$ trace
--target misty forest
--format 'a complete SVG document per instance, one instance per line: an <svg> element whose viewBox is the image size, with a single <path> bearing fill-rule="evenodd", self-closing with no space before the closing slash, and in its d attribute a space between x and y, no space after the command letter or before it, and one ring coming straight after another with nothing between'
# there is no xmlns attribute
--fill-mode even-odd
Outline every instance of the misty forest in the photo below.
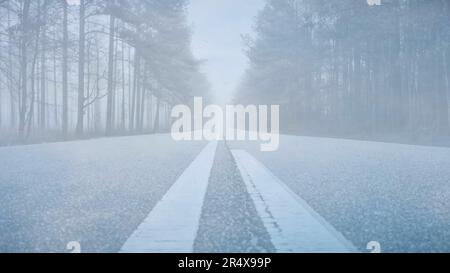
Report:
<svg viewBox="0 0 450 273"><path fill-rule="evenodd" d="M363 138L408 142L449 143L450 123L450 2L446 0L383 0L380 6L369 6L366 0L268 0L254 21L254 35L243 35L243 48L248 58L248 67L236 92L234 102L245 104L279 104L281 111L281 128L284 133ZM161 132L170 129L170 110L175 104L191 102L194 96L212 97L214 92L201 68L203 61L195 58L191 49L191 28L186 19L187 0L139 0L117 1L95 0L0 0L0 145L102 136Z"/></svg>
<svg viewBox="0 0 450 273"><path fill-rule="evenodd" d="M62 0L1 0L0 5L1 22L0 27L0 81L1 131L0 138L11 143L51 139L72 139L92 136L158 132L169 128L170 105L186 102L190 96L205 96L208 85L205 77L199 70L200 61L194 58L190 49L190 31L187 24L185 11L187 2L183 0L115 1L89 0L70 1Z"/></svg>
<svg viewBox="0 0 450 273"><path fill-rule="evenodd" d="M450 253L450 0L0 0L0 253L187 253L248 253L253 257L275 253ZM221 270L222 264L188 267L189 260L166 262L158 257L154 260L169 268L203 271ZM231 268L251 268L237 260L228 262Z"/></svg>
<svg viewBox="0 0 450 273"><path fill-rule="evenodd" d="M365 0L342 0L338 1L318 0L269 0L259 15L255 26L256 38L244 37L250 65L242 82L237 98L239 102L276 103L281 105L282 117L281 126L285 132L317 135L374 139L405 142L449 143L450 65L450 0L383 0L381 6L369 6Z"/></svg>

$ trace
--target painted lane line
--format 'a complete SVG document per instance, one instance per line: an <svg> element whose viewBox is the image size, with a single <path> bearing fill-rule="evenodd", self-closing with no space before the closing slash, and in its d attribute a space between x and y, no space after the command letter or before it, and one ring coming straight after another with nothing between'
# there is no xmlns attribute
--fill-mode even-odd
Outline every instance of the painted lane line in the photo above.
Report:
<svg viewBox="0 0 450 273"><path fill-rule="evenodd" d="M312 209L306 202L293 192L261 163L244 150L233 150L232 153L250 195L256 207L258 213L271 237L273 244L279 253L340 253L357 252L356 247Z"/></svg>
<svg viewBox="0 0 450 273"><path fill-rule="evenodd" d="M142 223L121 248L120 252L125 253L189 253L193 252L193 247L198 229L203 203L206 193L209 179L214 160L217 147L217 141L209 143L183 173Z"/></svg>

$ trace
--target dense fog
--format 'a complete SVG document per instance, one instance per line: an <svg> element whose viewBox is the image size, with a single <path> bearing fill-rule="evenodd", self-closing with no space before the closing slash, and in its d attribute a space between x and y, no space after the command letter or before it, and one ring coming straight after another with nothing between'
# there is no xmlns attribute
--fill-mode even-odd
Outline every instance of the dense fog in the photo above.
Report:
<svg viewBox="0 0 450 273"><path fill-rule="evenodd" d="M280 125L283 133L366 139L425 144L449 144L450 106L450 2L443 0L383 0L379 6L365 0L266 0L253 21L254 34L242 33L242 45L247 57L247 69L236 84L234 102L244 104L279 104L281 111ZM202 67L209 61L194 57L191 44L193 29L187 18L189 0L118 1L84 0L70 1L58 0L2 0L0 4L0 145L101 136L164 132L171 126L170 111L176 104L191 104L196 95L207 99L223 96L224 88L211 88L207 72ZM223 71L208 72L216 78ZM230 35L222 32L213 35Z"/></svg>

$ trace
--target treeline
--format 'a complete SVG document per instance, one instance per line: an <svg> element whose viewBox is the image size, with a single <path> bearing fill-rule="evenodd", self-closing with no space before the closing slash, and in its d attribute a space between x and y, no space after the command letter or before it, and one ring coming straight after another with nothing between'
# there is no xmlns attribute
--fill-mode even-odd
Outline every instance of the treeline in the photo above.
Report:
<svg viewBox="0 0 450 273"><path fill-rule="evenodd" d="M187 0L132 0L122 1L98 0L0 0L0 133L0 137L10 136L10 140L23 142L32 139L65 138L132 133L157 132L168 128L171 105L189 101L195 95L207 95L208 85L206 78L199 70L200 62L195 59L191 51L191 39L186 17Z"/></svg>
<svg viewBox="0 0 450 273"><path fill-rule="evenodd" d="M237 101L245 103L281 103L282 119L281 124L285 132L371 138L389 137L413 140L428 139L449 139L450 71L450 0L381 0L382 6L369 6L366 0L267 0L266 6L257 17L255 28L257 34L255 38L245 37L250 65L239 90Z"/></svg>

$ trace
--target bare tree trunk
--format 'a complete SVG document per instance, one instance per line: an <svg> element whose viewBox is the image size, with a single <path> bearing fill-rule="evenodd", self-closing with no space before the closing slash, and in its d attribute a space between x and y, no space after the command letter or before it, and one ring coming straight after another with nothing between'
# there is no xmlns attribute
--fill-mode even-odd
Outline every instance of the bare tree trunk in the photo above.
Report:
<svg viewBox="0 0 450 273"><path fill-rule="evenodd" d="M98 43L96 45L96 97L99 97L100 95L100 51ZM94 102L94 106L95 118L94 116L95 129L96 133L100 131L101 121L101 108L100 101L98 100Z"/></svg>
<svg viewBox="0 0 450 273"><path fill-rule="evenodd" d="M11 33L8 33L8 86L10 98L10 125L11 129L15 128L16 124L16 107L14 91L13 77L13 73L12 68L13 70L12 55L12 44L13 46L12 40ZM7 12L7 17L8 22L7 24L9 30L11 26L10 5L10 1L8 1Z"/></svg>
<svg viewBox="0 0 450 273"><path fill-rule="evenodd" d="M148 78L146 77L148 72L148 64L143 65L144 69L143 75L145 76L141 79L142 84L140 95L140 100L138 101L139 107L139 113L138 118L137 125L139 132L143 132L143 127L145 108L146 92L147 85L148 87L147 80Z"/></svg>
<svg viewBox="0 0 450 273"><path fill-rule="evenodd" d="M39 36L40 30L38 30L36 35L35 42L34 53L31 70L31 75L30 80L31 78L30 103L30 107L27 118L26 119L27 127L26 138L30 137L32 125L34 120L34 115L36 100L36 69L37 65L36 65L38 57L39 51Z"/></svg>
<svg viewBox="0 0 450 273"><path fill-rule="evenodd" d="M87 77L86 81L86 100L89 101L91 94L91 53L90 55L91 49L91 43L89 40L87 44L86 65L86 73ZM84 104L83 109L86 109L86 118L87 122L86 127L87 132L89 133L91 129L91 123L92 125L91 118L91 106L90 104L86 106Z"/></svg>
<svg viewBox="0 0 450 273"><path fill-rule="evenodd" d="M141 96L142 86L142 82L141 71L139 71L139 73L137 77L137 81L136 86L137 84L136 91L136 106L135 113L136 117L135 122L135 130L138 131L139 131L140 120L141 108L141 102L142 98ZM144 72L142 72L142 77L144 74Z"/></svg>
<svg viewBox="0 0 450 273"><path fill-rule="evenodd" d="M131 123L131 109L133 89L133 85L132 83L133 79L132 64L131 65L132 56L131 52L132 50L130 46L128 49L128 128L130 127Z"/></svg>
<svg viewBox="0 0 450 273"><path fill-rule="evenodd" d="M125 45L123 41L122 43L122 87L122 92L121 111L121 130L124 131L125 131L126 126L125 121L126 118L125 113L125 96L126 98L125 91L126 87L125 60Z"/></svg>
<svg viewBox="0 0 450 273"><path fill-rule="evenodd" d="M119 43L116 41L114 41L113 66L113 78L112 76L113 82L112 103L111 123L112 125L113 130L115 130L117 125L116 120L116 114L118 111L117 106L118 108L117 100L118 102L118 93L117 89L118 89L119 70L118 49ZM118 26L116 23L114 27L115 28L114 33L118 33Z"/></svg>
<svg viewBox="0 0 450 273"><path fill-rule="evenodd" d="M108 67L108 71L107 104L106 128L106 135L111 135L113 128L113 116L112 118L113 110L113 94L114 88L113 84L114 78L113 80L114 72L114 51L115 21L115 17L112 15L110 15L109 38L109 48Z"/></svg>
<svg viewBox="0 0 450 273"><path fill-rule="evenodd" d="M158 97L156 97L156 101L155 118L154 122L153 131L155 133L159 132L160 126L160 104L161 106L160 98Z"/></svg>
<svg viewBox="0 0 450 273"><path fill-rule="evenodd" d="M137 49L135 49L134 60L134 77L133 82L134 80L133 88L133 92L131 100L129 124L129 130L130 132L134 131L135 127L136 104L138 89L139 89L139 85L140 65L140 58L139 53Z"/></svg>
<svg viewBox="0 0 450 273"><path fill-rule="evenodd" d="M28 64L27 51L27 45L28 37L27 39L28 27L29 12L31 1L29 0L24 0L22 10L22 15L21 22L22 20L21 35L22 35L21 40L21 65L20 63L21 69L21 92L22 90L21 98L19 118L19 137L24 138L26 117L27 105L27 98L28 94L27 85L27 78L28 80L27 73Z"/></svg>
<svg viewBox="0 0 450 273"><path fill-rule="evenodd" d="M85 0L80 0L79 17L80 15L79 21L80 19L79 26L79 52L78 75L78 95L77 120L76 133L79 138L83 135L84 125L84 107L85 99L84 80L85 74L84 76L85 70L84 72L85 64Z"/></svg>
<svg viewBox="0 0 450 273"><path fill-rule="evenodd" d="M152 131L153 129L153 94L149 94L149 96L147 106L147 129L148 131Z"/></svg>
<svg viewBox="0 0 450 273"><path fill-rule="evenodd" d="M41 33L41 73L40 102L40 106L39 127L43 132L46 128L46 36L45 23L47 19L46 9L47 1L44 1L44 4L42 8L42 21L44 22L44 26L42 26Z"/></svg>
<svg viewBox="0 0 450 273"><path fill-rule="evenodd" d="M56 57L57 55L56 44L54 45L53 58L53 82L54 96L53 100L54 108L54 126L56 129L59 125L58 124L58 95L57 76L57 62ZM56 41L56 32L55 30L54 40Z"/></svg>
<svg viewBox="0 0 450 273"><path fill-rule="evenodd" d="M140 112L139 129L142 133L144 126L144 117L145 109L146 93L146 89L144 86L142 89L142 96L140 104L141 104L140 108Z"/></svg>
<svg viewBox="0 0 450 273"><path fill-rule="evenodd" d="M66 0L61 0L63 7L63 32L62 59L62 87L63 91L62 98L62 131L64 139L68 138L67 137L68 131L68 5Z"/></svg>

